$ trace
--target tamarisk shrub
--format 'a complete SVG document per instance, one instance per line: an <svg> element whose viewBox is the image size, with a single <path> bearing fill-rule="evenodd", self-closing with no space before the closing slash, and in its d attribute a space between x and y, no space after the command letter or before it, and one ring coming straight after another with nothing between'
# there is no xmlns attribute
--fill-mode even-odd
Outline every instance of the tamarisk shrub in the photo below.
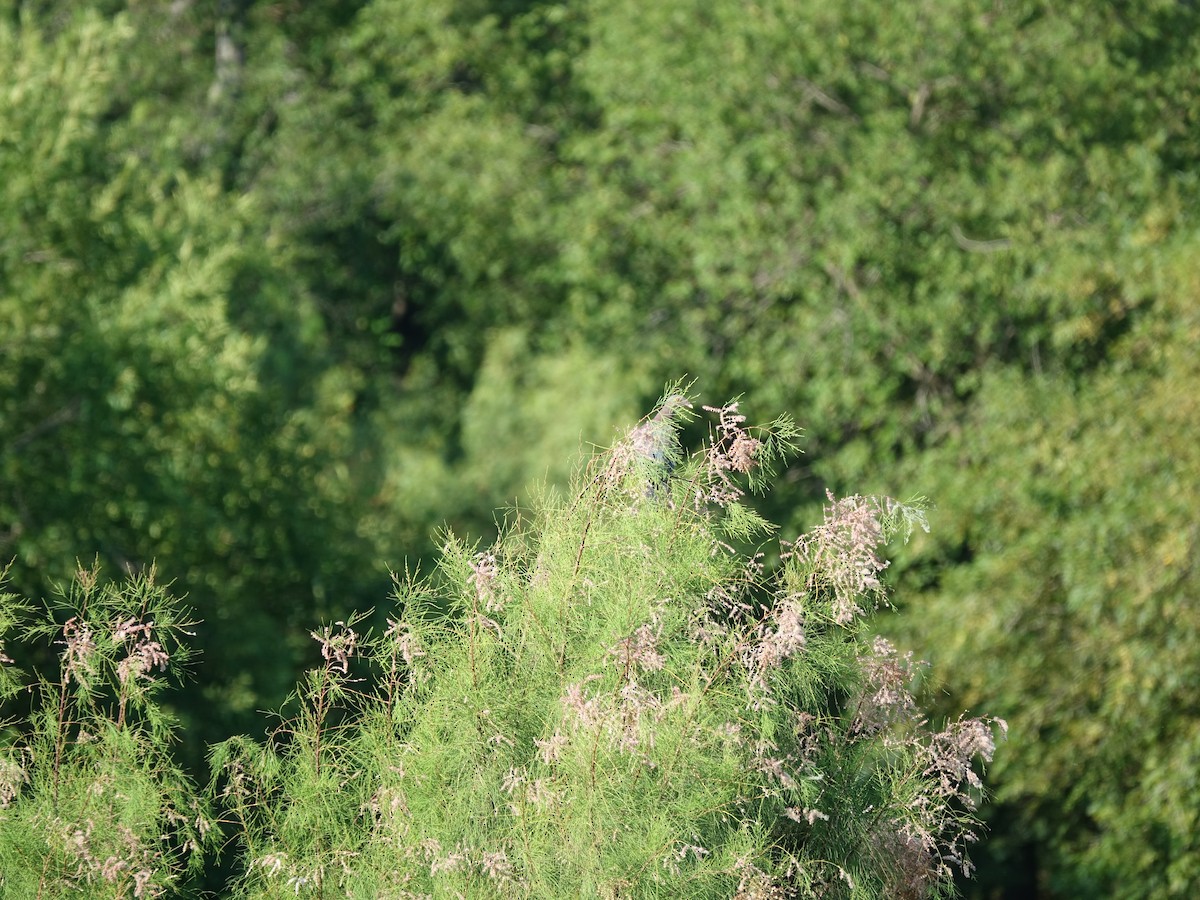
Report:
<svg viewBox="0 0 1200 900"><path fill-rule="evenodd" d="M177 602L156 582L153 569L125 583L101 585L97 569L80 569L62 600L64 623L29 621L30 608L11 595L0 595L0 638L16 627L51 639L58 652L58 678L41 677L30 689L34 696L33 712L23 739L0 748L0 898L151 898L175 894L187 877L198 872L214 840L213 821L201 796L170 758L174 721L155 701L166 677L185 663L188 654L181 640L189 626ZM23 680L0 643L0 699L10 699L23 689Z"/></svg>
<svg viewBox="0 0 1200 900"><path fill-rule="evenodd" d="M762 555L734 549L773 530L744 504L746 490L765 488L775 463L794 449L799 432L787 418L753 429L734 403L702 409L712 417L708 442L691 455L640 452L637 431L588 463L568 496L543 496L532 513L514 512L495 546L481 552L449 536L433 578L396 577L397 611L379 635L363 636L354 620L313 633L324 658L297 694L301 710L263 747L241 738L215 748L216 784L246 854L237 897L682 897L686 898L919 897L952 894L955 873L966 873L980 783L972 761L991 759L999 720L962 719L935 733L926 726L910 689L915 662L865 630L870 613L883 601L881 545L925 522L920 506L864 497L831 498L821 525L781 546L781 564L768 573ZM654 423L676 429L691 410L673 387Z"/></svg>

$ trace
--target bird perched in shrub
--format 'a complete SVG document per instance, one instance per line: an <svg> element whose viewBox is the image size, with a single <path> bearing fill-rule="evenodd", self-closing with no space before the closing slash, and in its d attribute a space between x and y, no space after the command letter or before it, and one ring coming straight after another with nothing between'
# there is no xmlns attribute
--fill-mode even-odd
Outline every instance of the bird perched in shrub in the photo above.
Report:
<svg viewBox="0 0 1200 900"><path fill-rule="evenodd" d="M692 405L683 394L672 394L664 399L656 413L631 432L630 442L635 452L651 464L646 493L650 497L654 496L657 487L662 487L679 462L679 451L676 436L676 420L681 410L690 409Z"/></svg>

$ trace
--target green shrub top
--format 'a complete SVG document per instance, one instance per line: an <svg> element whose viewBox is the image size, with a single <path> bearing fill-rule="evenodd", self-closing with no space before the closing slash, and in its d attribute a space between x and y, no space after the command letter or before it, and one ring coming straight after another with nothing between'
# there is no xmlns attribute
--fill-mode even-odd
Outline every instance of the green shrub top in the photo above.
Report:
<svg viewBox="0 0 1200 900"><path fill-rule="evenodd" d="M263 748L239 738L216 749L217 784L245 845L245 870L236 896L458 897L915 897L951 893L954 873L966 873L979 782L971 761L992 758L994 720L962 719L937 732L927 728L909 689L914 663L865 629L867 617L883 597L879 548L889 537L924 522L920 508L862 496L830 501L822 525L780 545L780 564L768 571L762 551L736 548L773 530L743 504L745 488L765 486L773 462L793 448L797 430L784 418L763 429L748 428L735 403L713 409L709 441L685 460L673 436L691 407L669 396L662 411L586 466L570 495L544 495L533 512L515 511L495 546L481 552L449 537L433 578L397 577L397 613L373 639L351 620L314 633L324 659L299 692L300 712Z"/></svg>

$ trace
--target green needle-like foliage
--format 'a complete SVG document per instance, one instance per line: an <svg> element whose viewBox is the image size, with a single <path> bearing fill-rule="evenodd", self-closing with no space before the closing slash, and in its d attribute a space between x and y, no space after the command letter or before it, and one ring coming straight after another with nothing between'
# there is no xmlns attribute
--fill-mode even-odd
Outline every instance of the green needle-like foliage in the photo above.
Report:
<svg viewBox="0 0 1200 900"><path fill-rule="evenodd" d="M953 875L971 870L966 855L980 783L972 761L991 758L996 720L960 719L939 732L928 730L910 691L913 663L865 629L869 614L883 601L881 544L923 517L889 499L831 498L823 523L779 548L783 563L768 573L759 552L740 552L733 545L772 528L743 506L745 488L795 445L798 430L785 418L768 430L749 428L733 403L713 409L710 441L664 476L662 461L638 453L637 431L588 463L568 495L547 494L532 513L515 515L494 547L482 552L448 537L434 578L397 577L397 611L381 635L364 637L354 619L313 633L324 657L297 694L301 711L261 747L243 738L226 742L212 756L217 786L244 844L244 866L235 897L272 897L921 897L951 894ZM657 421L677 425L689 411L672 390Z"/></svg>
<svg viewBox="0 0 1200 900"><path fill-rule="evenodd" d="M0 750L0 898L98 898L159 897L178 889L187 876L197 874L214 836L213 820L195 788L171 760L172 719L156 701L164 676L181 668L188 654L180 639L189 626L177 604L155 580L153 571L122 585L100 585L97 570L79 570L63 605L68 617L64 623L35 625L29 630L53 638L59 665L57 678L42 677L33 687L34 707L25 738ZM0 624L7 628L26 623L28 610L7 595L0 597ZM0 665L7 669L12 660L0 653Z"/></svg>

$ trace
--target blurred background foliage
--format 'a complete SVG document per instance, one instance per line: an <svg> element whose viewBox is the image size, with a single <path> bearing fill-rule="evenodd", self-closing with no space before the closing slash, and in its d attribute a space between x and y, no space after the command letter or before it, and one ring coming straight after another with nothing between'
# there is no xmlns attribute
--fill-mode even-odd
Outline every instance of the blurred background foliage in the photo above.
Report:
<svg viewBox="0 0 1200 900"><path fill-rule="evenodd" d="M316 622L382 603L390 568L432 557L441 525L487 540L495 515L539 479L559 484L578 455L644 414L666 381L687 372L711 401L745 393L751 417L790 412L806 427L805 455L784 474L765 511L797 531L814 519L825 490L933 497L933 533L903 548L891 571L904 615L883 625L935 664L938 709L1004 715L1013 730L991 773L997 796L973 894L982 897L1193 897L1200 889L1200 620L1196 607L1200 495L1200 12L1191 1L804 3L793 0L275 0L0 0L0 557L13 559L12 587L36 599L96 557L112 576L151 563L198 609L201 662L179 702L189 764L199 766L205 742L264 728L256 710L277 707L312 653L306 633Z"/></svg>

